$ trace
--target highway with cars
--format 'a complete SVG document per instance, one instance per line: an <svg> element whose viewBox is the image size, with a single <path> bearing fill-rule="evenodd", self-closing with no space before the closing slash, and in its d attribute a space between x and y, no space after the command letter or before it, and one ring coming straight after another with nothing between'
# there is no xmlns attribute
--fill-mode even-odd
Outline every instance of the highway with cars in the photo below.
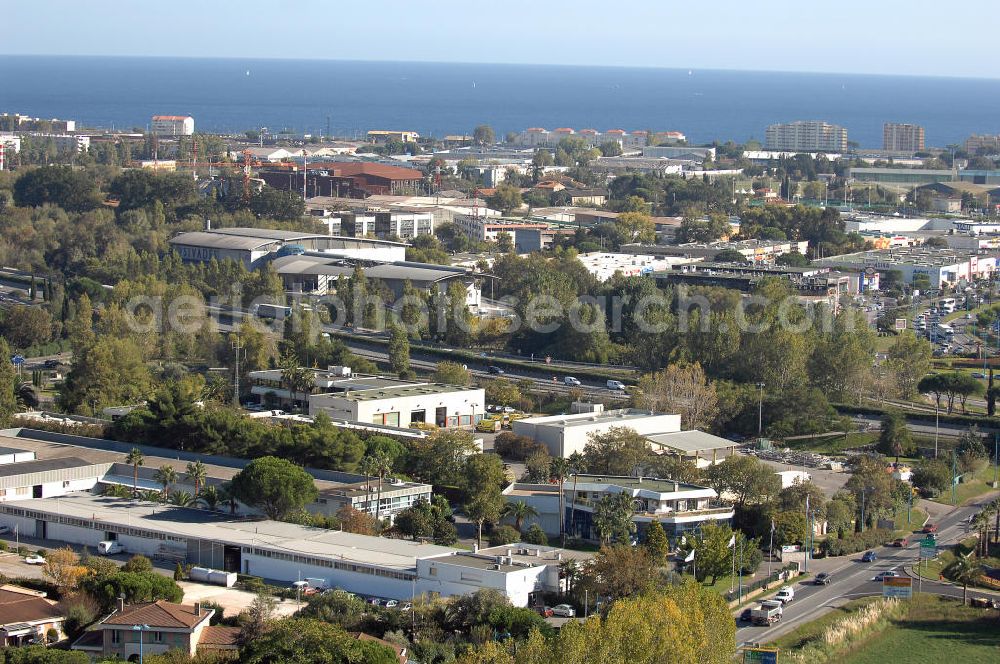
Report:
<svg viewBox="0 0 1000 664"><path fill-rule="evenodd" d="M891 571L900 576L913 576L912 566L917 563L920 541L925 535L914 535L907 546L900 548L883 546L874 549L878 559L869 563L861 562L862 553L835 559L817 560L810 563L811 570L827 572L832 577L828 585L814 585L812 573L792 583L796 597L784 607L781 620L772 626L754 626L747 621L737 620L736 643L767 643L816 618L851 599L882 594L881 581L875 580L878 575ZM937 538L939 546L952 545L965 537L968 519L980 510L980 506L992 500L995 495L980 497L976 504L955 509L937 521ZM962 587L925 579L920 581L913 579L913 590L961 598ZM984 595L970 589L969 597Z"/></svg>

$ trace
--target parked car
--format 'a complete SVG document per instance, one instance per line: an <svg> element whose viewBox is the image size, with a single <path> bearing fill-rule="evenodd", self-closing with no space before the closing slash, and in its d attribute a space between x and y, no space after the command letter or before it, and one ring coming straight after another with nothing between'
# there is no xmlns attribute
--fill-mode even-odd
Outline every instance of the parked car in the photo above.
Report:
<svg viewBox="0 0 1000 664"><path fill-rule="evenodd" d="M565 376L563 380L564 384L570 386L581 386L582 384L580 380L574 377L570 376Z"/></svg>
<svg viewBox="0 0 1000 664"><path fill-rule="evenodd" d="M502 375L505 373L504 370L497 366L493 365L489 365L487 368L487 373L495 375Z"/></svg>
<svg viewBox="0 0 1000 664"><path fill-rule="evenodd" d="M402 611L408 611L412 610L412 603L410 602L404 602L400 607L401 612Z"/></svg>
<svg viewBox="0 0 1000 664"><path fill-rule="evenodd" d="M567 604L560 604L552 607L552 611L553 615L563 617L568 617L570 618L575 617L576 613L574 608Z"/></svg>
<svg viewBox="0 0 1000 664"><path fill-rule="evenodd" d="M937 525L932 523L928 523L923 527L922 532L926 534L935 533L939 530Z"/></svg>
<svg viewBox="0 0 1000 664"><path fill-rule="evenodd" d="M370 598L368 601L369 604L373 606L377 607L381 605L381 600L378 598Z"/></svg>
<svg viewBox="0 0 1000 664"><path fill-rule="evenodd" d="M117 541L102 541L98 543L97 550L98 554L103 555L112 555L124 552L124 547Z"/></svg>
<svg viewBox="0 0 1000 664"><path fill-rule="evenodd" d="M544 617L550 617L554 616L552 607L546 606L536 607L537 612Z"/></svg>
<svg viewBox="0 0 1000 664"><path fill-rule="evenodd" d="M10 527L6 525L0 525L0 535L6 535L11 533L12 531Z"/></svg>
<svg viewBox="0 0 1000 664"><path fill-rule="evenodd" d="M398 607L398 601L393 599L389 599L391 600L386 601L385 606L387 608L394 608Z"/></svg>
<svg viewBox="0 0 1000 664"><path fill-rule="evenodd" d="M46 563L46 559L41 555L37 554L33 554L25 557L24 562L30 565L43 565Z"/></svg>
<svg viewBox="0 0 1000 664"><path fill-rule="evenodd" d="M877 560L877 556L875 551L867 551L862 555L861 561L867 563L873 562Z"/></svg>
<svg viewBox="0 0 1000 664"><path fill-rule="evenodd" d="M829 585L832 581L832 574L824 572L819 574L815 577L813 581L814 585Z"/></svg>

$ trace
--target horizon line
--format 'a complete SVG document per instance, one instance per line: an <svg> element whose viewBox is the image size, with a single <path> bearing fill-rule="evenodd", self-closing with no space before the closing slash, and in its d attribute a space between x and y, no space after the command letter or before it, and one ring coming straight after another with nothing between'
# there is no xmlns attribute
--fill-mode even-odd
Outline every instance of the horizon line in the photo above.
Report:
<svg viewBox="0 0 1000 664"><path fill-rule="evenodd" d="M484 61L414 60L341 58L294 57L274 56L184 55L91 54L27 53L10 53L0 52L0 58L68 58L125 59L190 60L308 62L327 62L381 64L481 66L539 67L590 69L632 69L689 72L786 74L832 76L854 76L884 78L910 78L1000 81L1000 76L926 74L788 69L750 69L709 67L630 64L537 63Z"/></svg>

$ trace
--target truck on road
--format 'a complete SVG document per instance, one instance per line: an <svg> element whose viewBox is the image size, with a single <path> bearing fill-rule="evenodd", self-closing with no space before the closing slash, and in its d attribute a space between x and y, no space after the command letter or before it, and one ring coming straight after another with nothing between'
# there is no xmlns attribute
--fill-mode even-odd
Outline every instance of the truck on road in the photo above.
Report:
<svg viewBox="0 0 1000 664"><path fill-rule="evenodd" d="M754 625L768 626L778 622L781 618L783 611L783 606L781 601L775 600L765 600L757 607L751 609L751 620Z"/></svg>

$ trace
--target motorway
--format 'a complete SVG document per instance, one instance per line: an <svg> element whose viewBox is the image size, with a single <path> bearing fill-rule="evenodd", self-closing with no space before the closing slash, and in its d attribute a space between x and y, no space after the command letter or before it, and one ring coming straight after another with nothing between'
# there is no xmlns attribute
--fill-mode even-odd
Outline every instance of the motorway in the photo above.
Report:
<svg viewBox="0 0 1000 664"><path fill-rule="evenodd" d="M794 582L795 598L785 607L781 621L772 627L753 626L745 622L737 622L736 643L767 643L849 600L864 596L881 594L881 583L872 580L879 572L892 570L903 576L913 576L907 568L917 562L920 536L916 536L906 548L880 547L876 549L878 560L872 563L860 563L861 553L837 559L811 561L810 572L823 571L830 573L833 579L829 586L816 586L811 584L811 576L806 576L804 581ZM939 545L958 543L966 534L966 521L985 504L994 498L996 494L981 497L976 504L955 509L937 521ZM921 591L960 598L962 594L961 586L925 580L919 582ZM970 591L969 597L981 596L982 592ZM914 578L914 591L918 590L918 582Z"/></svg>
<svg viewBox="0 0 1000 664"><path fill-rule="evenodd" d="M515 370L505 371L502 377L515 381L528 380L534 383L534 389L563 393L576 389L582 391L585 397L624 404L628 399L627 394L608 390L605 381L580 377L581 386L575 387L564 384L563 376L575 376L573 368L609 368L604 365L590 365L562 363L554 361L550 364L538 362L536 367L519 367ZM352 353L386 366L389 362L387 345L376 342L386 336L371 333L372 341L366 340L356 333L349 337L341 336L346 331L341 327L326 324L321 331L331 334L336 334ZM477 359L458 357L454 360L464 365L473 376L483 378L496 378L501 376L489 373L488 367L494 364L492 358L484 353ZM434 371L438 362L446 360L440 354L424 352L418 347L411 347L410 362L412 368L427 371ZM209 307L209 313L216 317L220 329L230 328L233 323L226 323L225 318L234 319L248 314L244 311ZM451 352L444 347L443 352Z"/></svg>

